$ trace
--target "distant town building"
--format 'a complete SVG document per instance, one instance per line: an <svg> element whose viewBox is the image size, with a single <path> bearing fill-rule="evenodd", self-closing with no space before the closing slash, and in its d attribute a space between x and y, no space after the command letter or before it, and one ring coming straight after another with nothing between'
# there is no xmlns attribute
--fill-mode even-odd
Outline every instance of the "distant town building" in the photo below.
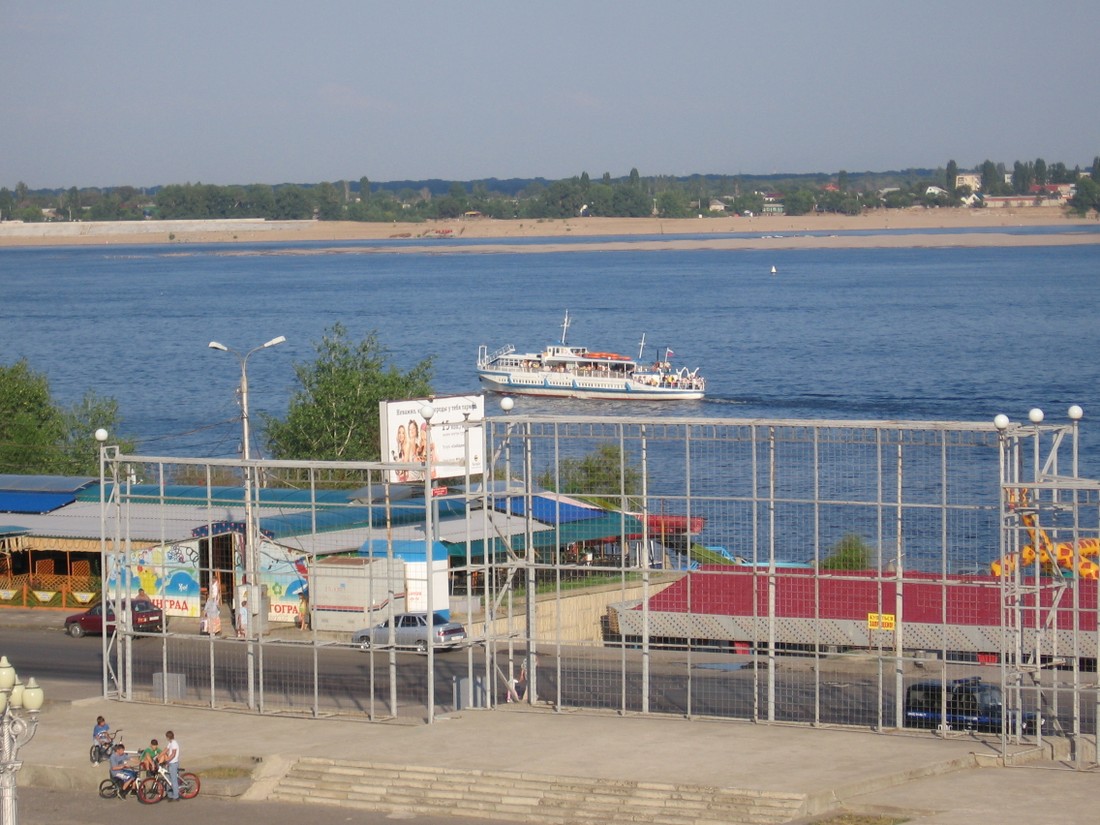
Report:
<svg viewBox="0 0 1100 825"><path fill-rule="evenodd" d="M956 175L955 184L956 189L963 186L969 186L972 192L980 192L982 183L981 174L976 172L965 172Z"/></svg>
<svg viewBox="0 0 1100 825"><path fill-rule="evenodd" d="M1023 208L1046 207L1058 207L1064 205L1063 200L1056 198L1047 198L1040 195L1028 194L1021 195L999 196L986 196L982 199L986 208Z"/></svg>

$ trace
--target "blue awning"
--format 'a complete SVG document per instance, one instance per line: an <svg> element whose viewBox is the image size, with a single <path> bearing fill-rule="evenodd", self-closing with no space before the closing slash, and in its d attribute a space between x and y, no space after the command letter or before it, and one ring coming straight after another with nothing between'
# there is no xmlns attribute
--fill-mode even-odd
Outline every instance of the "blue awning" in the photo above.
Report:
<svg viewBox="0 0 1100 825"><path fill-rule="evenodd" d="M532 495L530 509L532 518L547 524L562 524L597 518L606 515L607 511L599 508L583 506L562 501L556 498ZM522 516L526 514L526 499L522 496L493 497L492 507L502 512L511 511L512 515Z"/></svg>
<svg viewBox="0 0 1100 825"><path fill-rule="evenodd" d="M43 514L51 512L74 502L76 497L73 493L45 493L17 492L0 490L0 512L28 514Z"/></svg>

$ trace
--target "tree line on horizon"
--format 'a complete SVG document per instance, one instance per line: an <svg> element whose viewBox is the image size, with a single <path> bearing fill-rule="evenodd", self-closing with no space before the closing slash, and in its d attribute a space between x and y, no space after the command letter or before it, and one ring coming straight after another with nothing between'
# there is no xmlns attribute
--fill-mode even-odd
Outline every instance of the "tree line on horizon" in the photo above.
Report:
<svg viewBox="0 0 1100 825"><path fill-rule="evenodd" d="M310 184L215 185L198 183L170 184L143 190L132 186L32 190L22 180L12 189L0 188L0 220L21 220L26 222L200 219L337 220L373 222L416 222L474 216L502 219L558 219L582 216L683 218L712 214L761 214L766 200L781 201L787 216L817 212L856 214L870 208L959 207L966 204L972 188L955 185L960 169L953 159L944 168L834 174L642 176L633 168L627 176L614 178L606 171L598 181L586 174L550 182L544 178L461 181L440 180L372 182L367 178ZM1078 190L1066 207L1081 216L1100 208L1100 159L1098 155L1088 170L1042 160L1014 162L1013 168L988 160L968 171L980 174L982 195L1027 195L1035 185L1074 183ZM710 202L720 201L725 209L711 214Z"/></svg>

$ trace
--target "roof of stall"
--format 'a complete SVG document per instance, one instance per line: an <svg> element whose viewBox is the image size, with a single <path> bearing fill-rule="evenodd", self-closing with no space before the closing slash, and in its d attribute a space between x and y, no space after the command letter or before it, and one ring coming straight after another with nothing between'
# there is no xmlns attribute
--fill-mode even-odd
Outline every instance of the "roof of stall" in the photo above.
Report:
<svg viewBox="0 0 1100 825"><path fill-rule="evenodd" d="M82 477L11 474L0 474L0 512L24 514L38 514L52 512L77 500L79 491L91 485L97 485L97 479Z"/></svg>

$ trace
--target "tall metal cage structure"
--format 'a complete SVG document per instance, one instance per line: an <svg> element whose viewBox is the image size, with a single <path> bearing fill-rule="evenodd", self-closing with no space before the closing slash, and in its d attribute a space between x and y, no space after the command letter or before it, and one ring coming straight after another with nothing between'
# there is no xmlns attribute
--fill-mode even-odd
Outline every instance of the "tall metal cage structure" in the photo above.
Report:
<svg viewBox="0 0 1100 825"><path fill-rule="evenodd" d="M123 698L378 720L404 716L431 721L438 712L510 702L644 714L659 713L947 736L980 735L1004 748L1064 742L1078 765L1095 763L1098 653L1095 563L1100 527L1100 485L1078 474L1078 407L1063 424L1047 424L1035 410L1029 422L950 422L498 416L483 421L486 473L433 484L430 464L412 484L392 484L394 464L207 460L125 455L104 448L101 509L104 593L121 617L141 582L174 616L160 634L137 634L123 622L104 642L104 693ZM468 639L415 656L385 641L364 651L325 601L324 588L337 580L370 603L352 606L353 621L384 622L406 597L465 625ZM250 574L249 628L242 642L195 632L214 581L224 593ZM289 597L304 590L310 603L296 612ZM194 595L172 602L174 580Z"/></svg>

